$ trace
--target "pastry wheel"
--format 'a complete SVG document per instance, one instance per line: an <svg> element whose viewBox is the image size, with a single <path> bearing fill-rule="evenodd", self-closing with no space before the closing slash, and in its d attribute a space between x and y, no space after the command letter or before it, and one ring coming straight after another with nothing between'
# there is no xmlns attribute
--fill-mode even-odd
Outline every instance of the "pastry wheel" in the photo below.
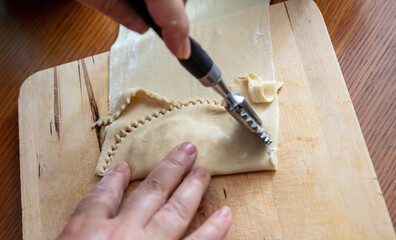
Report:
<svg viewBox="0 0 396 240"><path fill-rule="evenodd" d="M179 58L179 62L196 78L206 87L211 87L221 95L225 100L225 109L240 123L253 133L257 134L267 145L271 144L271 140L267 134L261 126L262 122L241 94L232 93L223 82L221 75L221 71L199 44L195 40L190 37L191 50L191 54L189 58L185 60ZM138 0L127 0L128 3L143 20L162 38L161 33L161 29L153 20L149 14L144 1Z"/></svg>

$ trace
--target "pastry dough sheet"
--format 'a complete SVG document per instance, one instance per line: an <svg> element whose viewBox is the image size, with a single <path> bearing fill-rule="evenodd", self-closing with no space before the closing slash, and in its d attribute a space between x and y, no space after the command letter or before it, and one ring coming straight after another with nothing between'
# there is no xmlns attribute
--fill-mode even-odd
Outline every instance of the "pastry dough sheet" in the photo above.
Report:
<svg viewBox="0 0 396 240"><path fill-rule="evenodd" d="M124 161L134 170L130 180L145 178L173 147L185 141L190 141L196 144L199 154L194 166L204 166L211 175L219 175L262 170L274 170L277 166L277 145L279 122L279 113L277 91L283 84L275 81L262 81L256 74L249 74L237 78L229 88L234 92L243 94L263 122L263 126L273 141L268 147L258 136L248 131L225 111L223 102L212 99L191 99L187 101L171 100L145 89L129 89L119 95L114 108L98 121L95 125L101 126L106 125L106 137L96 170L97 175L103 175L118 163Z"/></svg>
<svg viewBox="0 0 396 240"><path fill-rule="evenodd" d="M233 83L233 79L240 74L252 72L257 73L264 81L274 81L269 14L269 0L188 0L185 7L191 23L190 35L201 44L216 64L220 67L224 81L228 85ZM185 101L198 98L204 98L221 100L221 96L211 89L204 86L181 66L177 60L169 51L161 39L151 30L142 35L120 26L119 36L111 49L110 54L109 95L110 108L114 107L115 101L118 94L130 88L145 88L169 99Z"/></svg>
<svg viewBox="0 0 396 240"><path fill-rule="evenodd" d="M144 34L140 35L120 26L119 35L110 52L109 100L110 112L99 121L97 125L106 125L106 137L96 170L97 174L102 175L118 162L125 161L133 168L132 180L142 178L175 146L184 141L192 141L198 146L199 155L196 164L206 167L212 175L273 169L277 167L276 153L279 116L276 92L280 86L274 79L269 13L269 0L189 0L185 7L191 23L190 35L199 42L222 71L223 79L227 85L233 85L231 91L240 92L246 97L263 121L263 125L273 141L269 148L254 135L248 132L223 109L221 96L212 89L204 87L180 65L175 57L169 52L160 38L151 30ZM233 80L242 72L254 72L258 75L251 75Z"/></svg>

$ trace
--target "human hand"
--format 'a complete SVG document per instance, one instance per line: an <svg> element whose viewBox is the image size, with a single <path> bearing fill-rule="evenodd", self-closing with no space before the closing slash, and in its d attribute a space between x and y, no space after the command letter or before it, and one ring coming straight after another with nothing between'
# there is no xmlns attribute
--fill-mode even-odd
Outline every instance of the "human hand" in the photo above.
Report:
<svg viewBox="0 0 396 240"><path fill-rule="evenodd" d="M149 12L156 24L160 26L162 30L162 36L164 41L169 49L177 58L184 59L189 58L190 54L189 27L189 21L185 11L184 0L145 0ZM143 33L148 30L148 26L134 11L124 0L76 0L99 11L128 28L139 33Z"/></svg>
<svg viewBox="0 0 396 240"><path fill-rule="evenodd" d="M130 179L131 171L127 164L121 163L117 165L105 175L102 179L80 202L69 222L58 239L161 239L179 239L183 236L199 205L201 199L209 184L210 176L204 168L199 167L190 172L197 156L197 151L194 145L190 143L183 143L172 150L126 200L117 213L118 208L124 191L128 185ZM215 240L224 238L231 225L232 217L228 207L224 207L215 212L202 226L185 239L210 239Z"/></svg>

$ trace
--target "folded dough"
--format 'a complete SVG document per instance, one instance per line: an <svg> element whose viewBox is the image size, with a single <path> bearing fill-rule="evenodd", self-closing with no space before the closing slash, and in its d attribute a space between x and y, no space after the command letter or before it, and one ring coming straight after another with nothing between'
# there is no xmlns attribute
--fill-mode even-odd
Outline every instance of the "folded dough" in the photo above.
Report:
<svg viewBox="0 0 396 240"><path fill-rule="evenodd" d="M96 174L103 176L112 167L118 163L124 161L134 170L130 180L143 179L163 158L173 147L185 141L190 141L196 144L198 151L198 158L194 166L204 166L211 175L219 175L262 170L274 170L277 166L277 145L279 121L279 115L277 91L283 84L275 81L263 81L255 74L251 73L237 78L230 88L233 92L243 94L261 119L264 128L272 139L272 144L268 146L261 141L256 135L249 132L226 112L222 101L207 99L192 99L184 102L169 100L145 89L129 89L119 95L113 108L93 126L106 126L106 136L96 169Z"/></svg>

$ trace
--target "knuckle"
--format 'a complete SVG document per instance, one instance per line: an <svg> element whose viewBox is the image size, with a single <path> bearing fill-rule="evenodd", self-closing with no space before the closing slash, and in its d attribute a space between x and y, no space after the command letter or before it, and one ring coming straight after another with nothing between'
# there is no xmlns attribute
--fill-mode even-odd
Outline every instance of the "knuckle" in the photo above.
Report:
<svg viewBox="0 0 396 240"><path fill-rule="evenodd" d="M175 215L181 219L183 220L187 220L189 215L189 210L187 206L183 203L179 201L175 200L174 201L170 201L164 206L164 210Z"/></svg>
<svg viewBox="0 0 396 240"><path fill-rule="evenodd" d="M105 185L99 184L94 190L94 191L92 192L97 193L101 195L105 195L116 196L118 195L118 191L112 186Z"/></svg>
<svg viewBox="0 0 396 240"><path fill-rule="evenodd" d="M167 156L166 161L168 163L173 167L181 169L184 169L186 164L184 163L187 161L184 161L186 157L186 155L184 152L176 151Z"/></svg>
<svg viewBox="0 0 396 240"><path fill-rule="evenodd" d="M166 188L163 182L158 179L159 178L153 177L149 177L151 178L147 178L144 182L143 188L148 192L153 192L158 194L162 196L163 195L166 193Z"/></svg>
<svg viewBox="0 0 396 240"><path fill-rule="evenodd" d="M170 162L174 164L179 166L184 167L189 163L190 156L186 153L184 151L178 150L174 150L176 151L172 151L167 157Z"/></svg>
<svg viewBox="0 0 396 240"><path fill-rule="evenodd" d="M170 221L169 216L168 216L164 214L156 214L150 221L152 222L150 223L157 227L163 226L165 222L166 223L169 223Z"/></svg>

